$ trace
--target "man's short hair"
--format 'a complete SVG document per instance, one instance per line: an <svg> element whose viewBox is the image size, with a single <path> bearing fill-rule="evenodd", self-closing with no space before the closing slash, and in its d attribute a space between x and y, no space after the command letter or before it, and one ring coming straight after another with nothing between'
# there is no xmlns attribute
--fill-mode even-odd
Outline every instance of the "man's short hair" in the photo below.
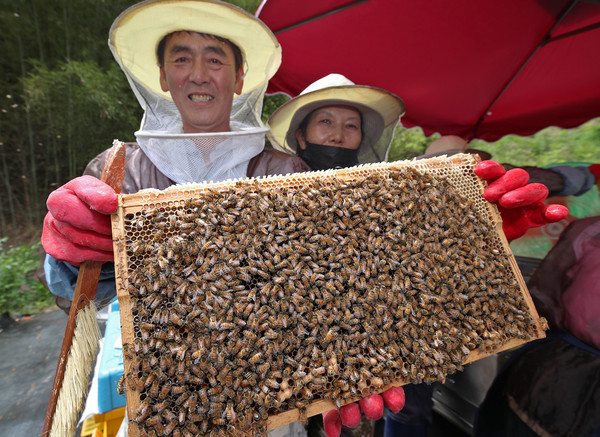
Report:
<svg viewBox="0 0 600 437"><path fill-rule="evenodd" d="M235 64L235 71L237 72L243 65L243 56L240 48L229 40L225 38L211 34L199 32L191 31L182 31L185 32L198 34L207 38L215 39L221 42L228 44L232 50L234 56ZM178 32L171 32L163 37L159 43L157 49L157 58L160 66L162 66L164 62L164 53L167 41L173 34Z"/></svg>

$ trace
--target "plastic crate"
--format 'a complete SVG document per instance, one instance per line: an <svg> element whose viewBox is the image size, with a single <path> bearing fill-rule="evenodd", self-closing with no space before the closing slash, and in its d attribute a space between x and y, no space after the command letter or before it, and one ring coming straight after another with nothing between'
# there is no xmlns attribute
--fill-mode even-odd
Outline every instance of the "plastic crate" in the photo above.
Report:
<svg viewBox="0 0 600 437"><path fill-rule="evenodd" d="M94 437L115 437L123 420L125 413L125 406L102 414L95 415L83 421L81 432L81 437L85 437L89 436Z"/></svg>
<svg viewBox="0 0 600 437"><path fill-rule="evenodd" d="M104 413L126 405L126 397L118 393L117 386L121 377L124 372L121 337L120 313L117 300L111 304L106 326L103 346L100 358L98 377L98 407L99 411Z"/></svg>

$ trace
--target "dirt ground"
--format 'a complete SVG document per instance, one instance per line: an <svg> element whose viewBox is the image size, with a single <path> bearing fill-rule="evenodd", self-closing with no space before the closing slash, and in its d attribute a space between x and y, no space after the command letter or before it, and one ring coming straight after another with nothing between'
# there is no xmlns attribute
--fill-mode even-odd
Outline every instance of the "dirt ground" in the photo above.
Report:
<svg viewBox="0 0 600 437"><path fill-rule="evenodd" d="M41 436L44 420L67 321L67 316L62 310L53 310L11 323L0 332L0 412L0 436Z"/></svg>

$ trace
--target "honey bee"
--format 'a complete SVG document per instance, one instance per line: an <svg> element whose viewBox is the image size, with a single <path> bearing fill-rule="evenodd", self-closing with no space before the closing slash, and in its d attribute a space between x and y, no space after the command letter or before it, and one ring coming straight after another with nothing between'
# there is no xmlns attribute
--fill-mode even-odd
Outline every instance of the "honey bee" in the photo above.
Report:
<svg viewBox="0 0 600 437"><path fill-rule="evenodd" d="M224 414L223 412L223 417L224 417L230 422L235 421L237 417L237 415L234 409L233 403L232 402L228 402Z"/></svg>
<svg viewBox="0 0 600 437"><path fill-rule="evenodd" d="M250 357L248 361L249 361L250 364L256 364L260 361L262 357L262 353L261 352L257 352L257 353Z"/></svg>
<svg viewBox="0 0 600 437"><path fill-rule="evenodd" d="M116 383L117 389L117 391L119 395L123 395L125 391L125 376L123 373L120 378L117 384Z"/></svg>
<svg viewBox="0 0 600 437"><path fill-rule="evenodd" d="M328 330L328 331L324 338L325 343L330 343L335 340L337 336L337 331L334 329L332 328Z"/></svg>
<svg viewBox="0 0 600 437"><path fill-rule="evenodd" d="M171 421L173 422L170 422L165 426L163 431L159 434L162 435L173 435L176 427L177 427L177 423L175 421Z"/></svg>
<svg viewBox="0 0 600 437"><path fill-rule="evenodd" d="M206 406L207 405L209 404L208 392L207 391L205 388L202 388L198 390L198 396L201 403Z"/></svg>
<svg viewBox="0 0 600 437"><path fill-rule="evenodd" d="M179 346L178 347L176 351L175 358L180 361L180 362L184 360L186 352L188 348L188 346L184 344Z"/></svg>
<svg viewBox="0 0 600 437"><path fill-rule="evenodd" d="M138 406L136 413L135 421L138 423L142 423L149 415L150 414L152 409L151 405L150 400L149 398L145 398Z"/></svg>

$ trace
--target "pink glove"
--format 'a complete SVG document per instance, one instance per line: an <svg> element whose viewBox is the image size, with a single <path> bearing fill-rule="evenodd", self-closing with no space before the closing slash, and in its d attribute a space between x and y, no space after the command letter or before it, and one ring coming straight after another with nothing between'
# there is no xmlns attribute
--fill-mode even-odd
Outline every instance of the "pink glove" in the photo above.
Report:
<svg viewBox="0 0 600 437"><path fill-rule="evenodd" d="M338 437L341 435L342 423L338 410L334 409L329 411L328 411L322 415L323 417L324 430L327 436L328 437Z"/></svg>
<svg viewBox="0 0 600 437"><path fill-rule="evenodd" d="M392 387L386 391L382 395L383 399L387 408L393 412L393 413L397 413L402 410L405 404L405 395L404 391L402 387Z"/></svg>
<svg viewBox="0 0 600 437"><path fill-rule="evenodd" d="M489 184L483 195L486 200L497 204L503 221L503 230L507 239L511 241L525 234L528 229L564 219L568 216L568 209L561 205L546 205L542 203L548 196L548 190L544 185L535 183L528 184L529 176L525 169L515 168L506 172L501 164L490 160L480 162L474 169L476 175L486 180Z"/></svg>
<svg viewBox="0 0 600 437"><path fill-rule="evenodd" d="M42 244L46 252L57 260L67 262L74 265L79 265L85 260L104 261L114 261L113 246L111 233L110 214L116 211L118 203L117 194L110 186L92 176L81 176L69 182L51 193L48 198L47 205L49 211L44 220L42 239Z"/></svg>
<svg viewBox="0 0 600 437"><path fill-rule="evenodd" d="M600 164L593 164L589 166L588 167L589 171L594 175L596 181L598 181L600 178Z"/></svg>
<svg viewBox="0 0 600 437"><path fill-rule="evenodd" d="M395 413L399 412L404 407L405 399L404 391L402 387L393 387L381 394L374 394L362 399L357 403L355 402L344 406L337 410L331 410L323 414L324 430L328 437L338 437L341 433L341 429L342 425L351 428L357 427L361 422L361 408L368 420L378 420L383 416L384 408L384 403L389 409Z"/></svg>

